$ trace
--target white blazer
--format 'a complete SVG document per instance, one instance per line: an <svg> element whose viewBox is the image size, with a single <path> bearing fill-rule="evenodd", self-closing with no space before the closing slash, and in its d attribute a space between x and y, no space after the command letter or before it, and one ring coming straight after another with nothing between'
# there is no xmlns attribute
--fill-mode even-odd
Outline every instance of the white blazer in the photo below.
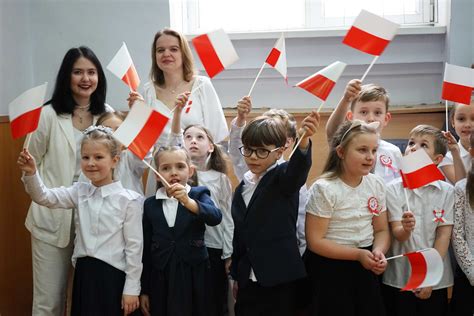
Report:
<svg viewBox="0 0 474 316"><path fill-rule="evenodd" d="M71 114L66 114L58 116L50 104L43 107L38 127L36 131L32 134L28 150L36 160L39 174L48 188L72 185L76 162L76 145L75 141ZM30 206L26 220L25 225L33 237L57 247L63 248L67 246L70 240L73 214L71 209L52 209L44 207L32 202ZM106 111L114 111L107 104ZM94 115L93 122L95 123L98 117Z"/></svg>

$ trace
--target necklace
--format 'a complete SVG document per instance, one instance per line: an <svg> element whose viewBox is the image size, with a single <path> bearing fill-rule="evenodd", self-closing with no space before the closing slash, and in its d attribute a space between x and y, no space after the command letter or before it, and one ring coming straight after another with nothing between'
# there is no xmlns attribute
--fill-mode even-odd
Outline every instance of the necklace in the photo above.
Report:
<svg viewBox="0 0 474 316"><path fill-rule="evenodd" d="M177 89L180 88L184 81L181 81L180 83L173 88L164 88L162 89L167 90L173 94L177 94L175 93L179 90Z"/></svg>
<svg viewBox="0 0 474 316"><path fill-rule="evenodd" d="M83 125L84 113L87 113L90 107L90 104L88 104L83 106L76 105L75 109L74 110L73 114L78 116L79 118L79 123ZM83 114L82 116L80 113L81 111Z"/></svg>

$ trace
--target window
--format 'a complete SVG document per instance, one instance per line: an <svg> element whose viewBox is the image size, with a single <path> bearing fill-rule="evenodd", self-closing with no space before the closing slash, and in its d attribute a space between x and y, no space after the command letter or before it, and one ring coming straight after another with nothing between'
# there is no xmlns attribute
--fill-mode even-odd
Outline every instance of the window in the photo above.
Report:
<svg viewBox="0 0 474 316"><path fill-rule="evenodd" d="M197 34L220 28L224 28L228 33L239 32L279 31L349 27L362 8L400 24L413 25L429 25L436 22L436 0L301 0L170 0L171 27L187 34Z"/></svg>

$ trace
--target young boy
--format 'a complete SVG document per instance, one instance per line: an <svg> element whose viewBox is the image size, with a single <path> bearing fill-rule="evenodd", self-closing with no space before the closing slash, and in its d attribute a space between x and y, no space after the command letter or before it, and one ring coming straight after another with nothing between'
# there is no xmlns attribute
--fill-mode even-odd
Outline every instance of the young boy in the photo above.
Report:
<svg viewBox="0 0 474 316"><path fill-rule="evenodd" d="M278 118L259 117L248 123L242 133L242 146L240 150L249 169L240 185L236 189L232 204L232 215L235 227L234 232L231 274L234 280L234 294L236 298L235 312L237 316L242 315L293 315L296 309L296 299L297 281L306 276L305 268L298 249L296 234L296 221L298 209L299 190L306 180L311 164L311 146L309 138L314 134L319 123L319 115L314 111L302 121L307 131L298 148L289 162L277 163L284 151L288 139L284 124Z"/></svg>
<svg viewBox="0 0 474 316"><path fill-rule="evenodd" d="M246 123L248 115L251 111L252 107L251 99L248 97L244 97L237 103L237 116L231 123L229 139L229 148L228 152L234 167L234 172L238 180L242 181L244 174L249 170L242 155L239 150L242 145L241 135ZM284 110L280 109L272 109L263 113L263 116L278 118L284 123L287 133L287 138L286 151L291 151L297 138L296 121L293 116ZM300 189L297 224L297 236L300 253L302 256L306 249L305 228L306 205L308 197L308 190L305 183ZM279 164L285 162L283 155L278 161Z"/></svg>
<svg viewBox="0 0 474 316"><path fill-rule="evenodd" d="M378 131L381 135L383 128L387 127L392 115L388 112L389 98L387 92L383 87L371 84L361 86L361 81L353 78L346 87L344 95L335 109L329 118L326 127L326 131L328 142L329 142L337 129L343 122L346 117L349 120L358 119L370 123L376 121L380 122ZM378 146L374 174L381 176L386 184L400 176L398 168L400 163L401 153L398 147L381 139L380 138Z"/></svg>
<svg viewBox="0 0 474 316"><path fill-rule="evenodd" d="M389 263L383 277L383 292L388 315L401 315L410 311L409 315L445 315L447 307L447 288L453 285L453 275L449 258L448 249L453 223L454 188L446 182L438 180L414 190L404 189L400 178L387 185L387 205L390 225L392 232L392 244L387 256L392 256L427 248L435 248L443 258L444 272L442 279L436 286L419 289L412 291L400 291L409 278L410 272L409 263L406 258L396 259ZM447 151L447 141L439 129L428 125L419 125L410 132L405 156L416 150L425 150L435 165L439 164L443 159ZM407 209L404 190L408 196L410 210Z"/></svg>

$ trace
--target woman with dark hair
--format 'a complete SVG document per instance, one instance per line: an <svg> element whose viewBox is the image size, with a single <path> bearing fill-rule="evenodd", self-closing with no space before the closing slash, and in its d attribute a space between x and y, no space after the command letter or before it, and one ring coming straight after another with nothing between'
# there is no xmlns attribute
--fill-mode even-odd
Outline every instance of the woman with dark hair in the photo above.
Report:
<svg viewBox="0 0 474 316"><path fill-rule="evenodd" d="M144 85L144 101L159 111L171 117L171 111L175 105L176 97L183 92L192 91L190 98L191 102L182 117L181 128L195 124L204 126L210 131L216 143L222 142L228 136L228 130L225 118L219 98L209 78L202 76L196 75L194 63L190 47L184 36L176 31L166 28L157 32L153 40L151 52L152 62L150 74L150 81ZM165 128L162 135L158 141L158 147L167 144L172 124L168 124ZM156 193L154 181L148 181L146 193L147 197ZM131 92L128 100L131 107L136 99L141 97L137 92ZM152 180L153 176L148 178Z"/></svg>
<svg viewBox="0 0 474 316"><path fill-rule="evenodd" d="M56 78L56 82L52 97L43 108L38 128L32 135L28 149L38 163L38 171L47 187L69 186L78 179L80 172L80 146L83 135L82 131L94 124L98 116L106 111L114 111L105 103L106 93L106 79L101 64L92 50L84 46L76 48L71 48L64 57ZM44 207L32 202L28 212L25 224L31 235L33 270L33 300L32 315L64 315L67 279L71 263L71 257L74 239L72 226L73 216L73 210L57 210Z"/></svg>

